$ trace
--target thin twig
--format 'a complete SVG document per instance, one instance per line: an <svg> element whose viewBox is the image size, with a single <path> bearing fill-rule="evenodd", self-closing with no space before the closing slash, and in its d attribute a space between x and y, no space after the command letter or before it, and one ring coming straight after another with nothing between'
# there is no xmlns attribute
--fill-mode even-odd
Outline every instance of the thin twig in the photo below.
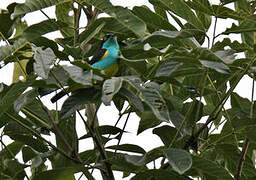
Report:
<svg viewBox="0 0 256 180"><path fill-rule="evenodd" d="M212 47L213 47L216 36L215 37L216 32L217 20L219 18L215 17L215 21L214 26L213 34Z"/></svg>
<svg viewBox="0 0 256 180"><path fill-rule="evenodd" d="M233 177L237 180L239 180L241 176L243 167L245 160L246 155L250 142L249 144L249 140L250 139L246 138L245 143L242 150L239 161L236 173L237 174Z"/></svg>
<svg viewBox="0 0 256 180"><path fill-rule="evenodd" d="M131 113L131 112L130 110L127 116L123 127L121 132L120 137L118 141L117 146L121 145L120 144L123 133L126 126ZM115 154L117 151L117 149L115 149Z"/></svg>
<svg viewBox="0 0 256 180"><path fill-rule="evenodd" d="M55 121L52 117L49 111L44 105L40 99L39 97L38 100L39 101L42 108L45 112L47 115L49 120L50 120L54 134L58 137L59 137L65 147L71 156L73 154L73 150L69 143L67 141L63 134L55 122Z"/></svg>

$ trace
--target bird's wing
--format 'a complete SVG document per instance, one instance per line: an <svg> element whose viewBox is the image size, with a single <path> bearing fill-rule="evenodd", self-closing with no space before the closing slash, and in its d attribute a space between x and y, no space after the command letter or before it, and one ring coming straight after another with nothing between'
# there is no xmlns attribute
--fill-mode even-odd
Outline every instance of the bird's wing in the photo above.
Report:
<svg viewBox="0 0 256 180"><path fill-rule="evenodd" d="M91 65L102 59L107 56L108 52L108 50L106 49L101 49L97 51L89 62L90 66Z"/></svg>

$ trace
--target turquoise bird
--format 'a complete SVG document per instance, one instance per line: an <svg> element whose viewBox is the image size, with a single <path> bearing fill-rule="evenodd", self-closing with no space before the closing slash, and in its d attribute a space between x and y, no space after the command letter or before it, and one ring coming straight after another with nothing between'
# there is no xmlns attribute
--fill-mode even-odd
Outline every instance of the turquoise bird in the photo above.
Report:
<svg viewBox="0 0 256 180"><path fill-rule="evenodd" d="M103 39L101 46L101 48L97 51L89 62L89 63L92 67L97 68L103 70L107 75L111 76L117 72L118 68L117 63L117 59L119 51L120 48L115 35L111 34L107 34Z"/></svg>
<svg viewBox="0 0 256 180"><path fill-rule="evenodd" d="M104 73L108 76L113 76L118 70L117 60L119 52L120 47L117 41L117 37L115 35L111 34L106 34L103 39L101 44L101 48L95 53L94 54L91 60L88 62L92 67L104 70ZM62 91L55 95L55 96L51 98L51 102L53 103L55 102L67 94L69 91L67 88L65 91Z"/></svg>

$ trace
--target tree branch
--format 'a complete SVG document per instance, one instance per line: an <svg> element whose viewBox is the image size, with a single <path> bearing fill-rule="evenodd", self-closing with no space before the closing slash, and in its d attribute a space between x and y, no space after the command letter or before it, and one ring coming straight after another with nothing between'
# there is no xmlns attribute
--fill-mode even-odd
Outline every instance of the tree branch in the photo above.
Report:
<svg viewBox="0 0 256 180"><path fill-rule="evenodd" d="M237 169L236 174L234 177L234 179L239 180L241 176L243 167L245 160L246 155L250 142L249 144L249 140L250 139L246 138L245 143L242 150L239 161Z"/></svg>

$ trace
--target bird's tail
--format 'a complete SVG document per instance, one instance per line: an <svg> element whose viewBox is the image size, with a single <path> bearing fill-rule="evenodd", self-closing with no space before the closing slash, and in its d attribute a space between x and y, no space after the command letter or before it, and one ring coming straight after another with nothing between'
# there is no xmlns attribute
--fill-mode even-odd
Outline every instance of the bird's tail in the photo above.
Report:
<svg viewBox="0 0 256 180"><path fill-rule="evenodd" d="M67 94L67 91L66 93L63 89L62 91L58 93L50 99L52 103L55 103L56 102Z"/></svg>

